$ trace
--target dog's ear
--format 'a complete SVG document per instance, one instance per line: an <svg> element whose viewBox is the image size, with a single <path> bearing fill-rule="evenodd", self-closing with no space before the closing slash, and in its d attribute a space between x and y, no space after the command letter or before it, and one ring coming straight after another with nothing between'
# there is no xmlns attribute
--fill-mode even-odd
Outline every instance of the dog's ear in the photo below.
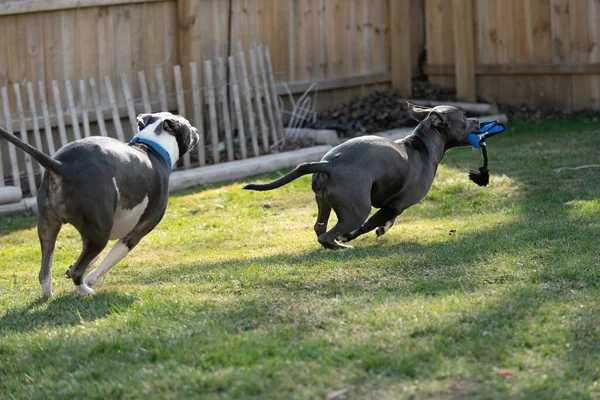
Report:
<svg viewBox="0 0 600 400"><path fill-rule="evenodd" d="M163 122L163 130L172 134L176 134L174 133L179 129L181 125L179 121L172 119L165 119Z"/></svg>
<svg viewBox="0 0 600 400"><path fill-rule="evenodd" d="M139 114L136 119L138 128L138 131L140 131L144 129L148 123L149 120L151 116L151 114Z"/></svg>
<svg viewBox="0 0 600 400"><path fill-rule="evenodd" d="M430 108L420 106L407 102L407 107L409 115L414 119L419 122L420 122L427 118L431 110Z"/></svg>
<svg viewBox="0 0 600 400"><path fill-rule="evenodd" d="M448 126L448 121L447 116L445 113L435 112L437 111L433 111L429 113L430 122L431 120L431 125L437 128L444 128Z"/></svg>

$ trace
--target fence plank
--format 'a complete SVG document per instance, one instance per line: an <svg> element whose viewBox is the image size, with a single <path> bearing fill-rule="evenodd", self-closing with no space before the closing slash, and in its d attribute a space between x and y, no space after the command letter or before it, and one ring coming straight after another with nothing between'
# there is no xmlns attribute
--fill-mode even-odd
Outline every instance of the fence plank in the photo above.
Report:
<svg viewBox="0 0 600 400"><path fill-rule="evenodd" d="M125 140L122 126L120 118L118 106L116 100L115 95L110 77L105 76L104 80L110 107L112 111L112 117L117 137L120 141L124 142Z"/></svg>
<svg viewBox="0 0 600 400"><path fill-rule="evenodd" d="M70 116L75 140L81 139L81 133L79 125L78 114L74 99L73 92L70 80L65 80L65 90L66 90L69 109Z"/></svg>
<svg viewBox="0 0 600 400"><path fill-rule="evenodd" d="M271 93L269 94L272 98L273 106L273 110L275 114L276 120L276 125L279 139L285 142L285 134L283 129L283 125L281 113L281 110L279 110L279 105L274 79L274 73L271 61L269 47L265 47L265 59L267 71L267 76Z"/></svg>
<svg viewBox="0 0 600 400"><path fill-rule="evenodd" d="M81 113L83 129L83 133L84 137L90 137L91 135L90 125L87 106L87 98L85 88L85 80L79 80L79 93L80 99Z"/></svg>
<svg viewBox="0 0 600 400"><path fill-rule="evenodd" d="M388 5L390 25L390 38L393 38L393 44L390 48L390 69L392 77L392 87L398 90L399 95L403 97L412 97L412 77L411 46L411 0L388 0Z"/></svg>
<svg viewBox="0 0 600 400"><path fill-rule="evenodd" d="M162 68L158 67L157 69L156 67L156 78L159 95L160 105L161 110L159 111L169 111L168 109L168 105L164 80Z"/></svg>
<svg viewBox="0 0 600 400"><path fill-rule="evenodd" d="M26 126L21 94L20 87L19 83L14 83L13 85L16 101L18 116L20 123L20 137L23 142L28 143L28 135ZM31 156L26 153L24 154L26 173L27 171L27 178L30 192L33 197L37 194L37 188Z"/></svg>
<svg viewBox="0 0 600 400"><path fill-rule="evenodd" d="M182 116L187 118L186 114L184 92L183 83L180 64L173 67L176 91L176 98L177 102L178 114ZM191 157L188 151L183 157L184 167L186 169L190 168L191 164Z"/></svg>
<svg viewBox="0 0 600 400"><path fill-rule="evenodd" d="M145 74L144 70L140 70L139 72L138 70L138 79L142 96L144 112L147 113L152 113L152 108L149 96L148 88Z"/></svg>
<svg viewBox="0 0 600 400"><path fill-rule="evenodd" d="M5 185L5 180L4 182L5 177L4 170L4 162L2 154L2 143L7 142L3 140L4 141L0 141L0 187L4 187Z"/></svg>
<svg viewBox="0 0 600 400"><path fill-rule="evenodd" d="M103 113L102 113L100 100L95 80L94 78L89 78L89 83L92 96L92 99L94 106L97 118L97 122L101 137L102 136L108 136L106 128L104 121Z"/></svg>
<svg viewBox="0 0 600 400"><path fill-rule="evenodd" d="M240 99L235 66L234 57L230 56L228 59L229 72L231 88L232 96L233 94L234 109L237 122L238 134L242 159L247 159L247 150L243 119Z"/></svg>
<svg viewBox="0 0 600 400"><path fill-rule="evenodd" d="M227 157L228 161L234 161L234 154L229 107L227 92L227 82L225 81L224 70L224 63L222 57L218 57L216 67L216 77L219 90L219 98L221 106L221 112L223 119L223 124L225 133Z"/></svg>
<svg viewBox="0 0 600 400"><path fill-rule="evenodd" d="M4 187L5 185L5 180L4 182L5 177L4 172L4 162L2 154L2 143L6 142L7 141L4 141L0 142L0 187Z"/></svg>
<svg viewBox="0 0 600 400"><path fill-rule="evenodd" d="M195 62L189 63L190 69L190 73L192 88L192 92L194 108L194 126L198 129L199 139L197 146L198 157L200 166L206 165L205 143L204 132L204 125L202 111L202 98L200 95L200 89L198 79L197 66Z"/></svg>
<svg viewBox="0 0 600 400"><path fill-rule="evenodd" d="M59 136L61 143L61 148L68 144L68 140L66 130L64 119L60 94L60 89L57 80L53 80L52 83L53 96L54 100L55 110L58 122Z"/></svg>
<svg viewBox="0 0 600 400"><path fill-rule="evenodd" d="M40 80L38 83L38 88L40 103L41 108L44 121L44 134L45 134L50 156L53 156L56 152L54 143L54 139L51 127L48 107L46 97L45 86L44 82Z"/></svg>
<svg viewBox="0 0 600 400"><path fill-rule="evenodd" d="M137 121L136 116L133 96L129 86L127 74L121 74L120 76L127 108L128 117L132 131L132 137L135 136L138 131L137 126Z"/></svg>
<svg viewBox="0 0 600 400"><path fill-rule="evenodd" d="M255 96L254 97L255 101L256 109L259 119L260 132L262 139L264 152L267 153L269 152L269 144L267 128L263 111L262 100L260 94L260 87L258 81L258 73L256 63L256 56L254 46L250 47L249 52L251 71L254 92Z"/></svg>
<svg viewBox="0 0 600 400"><path fill-rule="evenodd" d="M21 188L20 178L16 148L13 144L8 144L9 158L11 166L11 170L13 181L13 185L17 187ZM1 93L3 102L3 106L5 122L5 128L7 132L13 133L12 126L12 119L10 111L10 106L7 88L2 86Z"/></svg>
<svg viewBox="0 0 600 400"><path fill-rule="evenodd" d="M248 128L251 139L253 153L255 157L260 155L260 149L258 143L257 133L255 119L255 115L253 110L250 92L250 86L248 78L246 63L244 54L240 44L238 44L238 61L240 68L242 77L241 82L242 93L244 100L248 122Z"/></svg>
<svg viewBox="0 0 600 400"><path fill-rule="evenodd" d="M259 65L261 79L268 119L269 119L270 130L272 135L273 145L277 144L279 141L272 105L272 100L267 80L266 74L266 70L264 61L264 57L263 46L259 45L256 49Z"/></svg>
<svg viewBox="0 0 600 400"><path fill-rule="evenodd" d="M471 102L476 101L475 59L474 54L474 49L473 14L473 2L470 0L453 0L454 33L456 74L456 82L457 98Z"/></svg>
<svg viewBox="0 0 600 400"><path fill-rule="evenodd" d="M34 95L33 86L31 82L27 82L26 86L28 94L29 109L31 114L32 122L32 127L36 148L43 152L43 147L41 138L40 134L40 130ZM40 164L39 168L41 173L44 171L44 168Z"/></svg>
<svg viewBox="0 0 600 400"><path fill-rule="evenodd" d="M205 80L205 85L207 89L206 93L209 110L209 116L211 135L212 154L213 158L213 164L216 164L220 162L219 149L219 140L217 126L217 119L215 99L214 86L211 61L209 60L204 62L204 68L203 68Z"/></svg>

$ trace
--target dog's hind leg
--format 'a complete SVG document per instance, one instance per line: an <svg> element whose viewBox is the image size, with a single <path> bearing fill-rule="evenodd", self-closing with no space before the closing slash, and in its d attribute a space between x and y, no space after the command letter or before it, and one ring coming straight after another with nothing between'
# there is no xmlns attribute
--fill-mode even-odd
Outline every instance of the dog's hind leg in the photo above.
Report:
<svg viewBox="0 0 600 400"><path fill-rule="evenodd" d="M387 206L380 209L359 228L339 238L341 242L347 242L352 240L361 235L369 232L372 230L377 228L377 235L379 236L385 233L393 224L396 217L402 212L392 207ZM384 231L380 233L380 228Z"/></svg>
<svg viewBox="0 0 600 400"><path fill-rule="evenodd" d="M331 249L339 249L352 248L352 246L342 245L335 240L359 228L369 214L371 207L369 204L351 204L333 208L338 218L338 222L332 229L318 237L318 241L325 247Z"/></svg>
<svg viewBox="0 0 600 400"><path fill-rule="evenodd" d="M314 230L318 237L325 233L327 230L327 223L330 216L331 211L331 207L323 198L318 195L315 196L318 207L318 213L317 220L314 226Z"/></svg>
<svg viewBox="0 0 600 400"><path fill-rule="evenodd" d="M41 287L42 297L54 300L52 293L52 278L51 273L56 240L62 225L60 221L46 216L40 207L40 213L38 221L38 237L41 245L42 259L41 268L39 274L39 280Z"/></svg>

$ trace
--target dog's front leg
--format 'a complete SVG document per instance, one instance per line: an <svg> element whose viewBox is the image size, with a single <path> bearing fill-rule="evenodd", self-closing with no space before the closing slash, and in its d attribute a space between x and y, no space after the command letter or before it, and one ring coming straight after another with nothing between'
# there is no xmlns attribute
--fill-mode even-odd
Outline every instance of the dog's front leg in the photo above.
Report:
<svg viewBox="0 0 600 400"><path fill-rule="evenodd" d="M84 279L84 283L91 287L97 284L97 283L110 269L124 258L131 250L128 245L123 242L123 239L117 241L105 257L98 266L98 267L91 271Z"/></svg>
<svg viewBox="0 0 600 400"><path fill-rule="evenodd" d="M379 210L371 217L359 228L338 238L342 242L347 242L352 240L363 234L367 233L377 228L384 227L389 223L389 226L380 234L378 228L377 234L379 236L386 232L393 224L396 217L402 212L391 206L385 206Z"/></svg>

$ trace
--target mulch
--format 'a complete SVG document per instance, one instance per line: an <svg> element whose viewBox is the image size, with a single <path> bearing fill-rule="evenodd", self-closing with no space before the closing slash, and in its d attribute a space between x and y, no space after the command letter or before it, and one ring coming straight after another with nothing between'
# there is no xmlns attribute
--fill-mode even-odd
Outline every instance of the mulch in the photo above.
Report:
<svg viewBox="0 0 600 400"><path fill-rule="evenodd" d="M307 124L307 127L323 129L335 129L340 136L351 137L405 127L413 127L417 124L408 114L406 102L402 99L394 89L382 91L377 91L361 98L326 109L318 113L316 123ZM497 104L500 113L505 113L510 121L540 121L566 118L574 115L599 114L588 111L566 112L552 108L532 107L525 105L514 106L516 105ZM413 98L416 99L459 102L454 89L447 88L416 79L413 83Z"/></svg>

